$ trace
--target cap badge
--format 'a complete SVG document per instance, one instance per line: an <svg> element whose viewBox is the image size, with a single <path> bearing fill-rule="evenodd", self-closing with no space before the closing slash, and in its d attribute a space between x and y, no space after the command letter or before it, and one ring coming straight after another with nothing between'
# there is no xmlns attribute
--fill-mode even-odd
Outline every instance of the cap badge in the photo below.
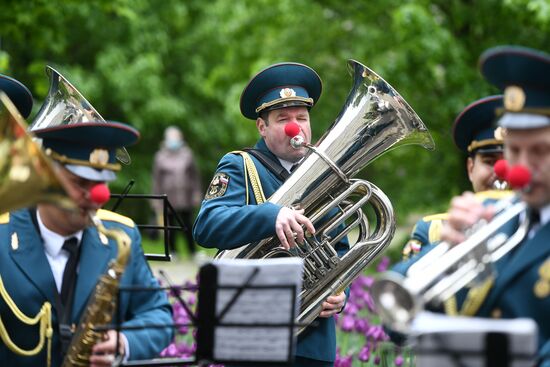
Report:
<svg viewBox="0 0 550 367"><path fill-rule="evenodd" d="M109 159L109 153L107 150L103 149L95 149L95 150L91 152L89 159L90 163L97 165L105 165L108 163Z"/></svg>
<svg viewBox="0 0 550 367"><path fill-rule="evenodd" d="M296 92L291 88L282 88L280 92L280 97L283 98L287 98L294 97L296 96Z"/></svg>
<svg viewBox="0 0 550 367"><path fill-rule="evenodd" d="M505 131L506 130L501 127L497 127L494 132L494 138L497 140L502 141L504 139Z"/></svg>
<svg viewBox="0 0 550 367"><path fill-rule="evenodd" d="M526 98L525 93L521 87L515 86L507 86L504 92L504 104L505 108L509 111L516 112L520 111L524 108Z"/></svg>

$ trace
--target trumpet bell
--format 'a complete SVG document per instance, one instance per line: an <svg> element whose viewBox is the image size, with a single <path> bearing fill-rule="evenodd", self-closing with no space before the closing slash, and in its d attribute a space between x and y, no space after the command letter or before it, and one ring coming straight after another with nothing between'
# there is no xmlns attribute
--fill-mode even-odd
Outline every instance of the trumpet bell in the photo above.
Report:
<svg viewBox="0 0 550 367"><path fill-rule="evenodd" d="M56 70L50 66L46 66L46 73L50 80L50 89L42 106L28 130L33 131L63 125L92 122L107 122L77 89L62 75ZM124 164L131 164L131 159L125 147L117 150L117 160Z"/></svg>
<svg viewBox="0 0 550 367"><path fill-rule="evenodd" d="M406 289L403 285L405 277L397 273L389 272L384 279L375 281L371 288L371 294L375 305L376 311L383 321L392 320L389 324L392 330L406 334L409 330L411 322L420 309L421 301Z"/></svg>
<svg viewBox="0 0 550 367"><path fill-rule="evenodd" d="M51 163L38 146L26 132L26 124L16 108L6 94L0 91L0 213L4 213L41 202L50 202L66 208L74 208L75 204L70 200L57 176Z"/></svg>

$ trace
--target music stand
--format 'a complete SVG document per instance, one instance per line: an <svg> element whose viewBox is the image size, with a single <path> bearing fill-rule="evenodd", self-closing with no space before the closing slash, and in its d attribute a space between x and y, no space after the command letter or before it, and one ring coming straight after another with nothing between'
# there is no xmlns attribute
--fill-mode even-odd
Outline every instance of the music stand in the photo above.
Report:
<svg viewBox="0 0 550 367"><path fill-rule="evenodd" d="M110 210L116 213L116 211L124 199L153 200L162 200L163 210L163 221L162 225L142 224L135 224L141 230L161 230L163 234L164 254L157 254L145 253L146 260L163 261L167 262L171 261L169 242L169 236L173 235L170 231L178 230L185 231L189 231L190 229L186 227L174 208L169 201L166 194L157 195L155 194L128 194L135 181L131 180L121 194L111 194L111 198L117 199ZM168 223L168 215L170 215L176 219L178 225L175 226Z"/></svg>
<svg viewBox="0 0 550 367"><path fill-rule="evenodd" d="M93 330L102 331L113 329L119 332L123 330L191 326L197 327L197 348L195 358L160 358L145 360L122 362L120 356L116 358L118 366L161 366L206 365L214 363L225 363L254 366L284 366L293 363L296 341L296 319L299 308L299 294L301 287L302 259L294 257L278 259L256 260L216 260L202 266L199 271L198 315L194 315L184 300L180 297L178 292L173 292L187 312L191 320L190 324L182 325L168 324L152 324L129 327L121 325L122 316L118 301L122 292L170 290L197 290L192 287L152 287L130 286L119 287L117 298L117 307L112 324L97 326Z"/></svg>
<svg viewBox="0 0 550 367"><path fill-rule="evenodd" d="M477 367L529 367L534 365L537 349L537 324L531 319L492 319L473 317L449 316L426 312L419 315L413 322L410 340L413 344L417 365L425 367L454 367L458 366Z"/></svg>

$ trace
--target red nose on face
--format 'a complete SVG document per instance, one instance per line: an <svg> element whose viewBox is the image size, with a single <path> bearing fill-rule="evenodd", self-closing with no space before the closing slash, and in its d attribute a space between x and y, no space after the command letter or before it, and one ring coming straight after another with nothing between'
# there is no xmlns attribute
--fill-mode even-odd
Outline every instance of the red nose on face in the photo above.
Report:
<svg viewBox="0 0 550 367"><path fill-rule="evenodd" d="M293 122L289 122L284 126L285 134L289 137L293 137L299 134L300 133L300 129L299 125Z"/></svg>
<svg viewBox="0 0 550 367"><path fill-rule="evenodd" d="M517 189L522 189L530 183L531 179L531 173L527 167L521 165L517 165L512 167L509 171L507 175L507 180L512 188Z"/></svg>
<svg viewBox="0 0 550 367"><path fill-rule="evenodd" d="M96 204L101 205L102 205L110 199L110 192L108 187L104 184L96 184L91 188L89 192L90 194L90 200Z"/></svg>
<svg viewBox="0 0 550 367"><path fill-rule="evenodd" d="M507 161L503 159L499 159L499 160L495 162L493 169L497 177L502 180L506 180L508 173L509 169Z"/></svg>

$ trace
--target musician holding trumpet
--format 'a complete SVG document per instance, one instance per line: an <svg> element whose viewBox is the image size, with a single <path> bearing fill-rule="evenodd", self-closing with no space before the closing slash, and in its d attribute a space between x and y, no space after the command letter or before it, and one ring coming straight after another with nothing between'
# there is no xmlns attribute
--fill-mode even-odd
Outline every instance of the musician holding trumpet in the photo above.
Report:
<svg viewBox="0 0 550 367"><path fill-rule="evenodd" d="M311 142L311 134L309 110L318 101L322 87L321 80L315 71L306 65L295 63L279 63L266 68L253 77L243 91L240 104L242 114L247 118L256 121L256 126L261 137L252 152L231 152L223 157L209 186L194 226L194 235L197 242L206 247L214 247L222 250L231 249L275 235L284 249L291 249L304 241L305 232L316 233L312 223L305 215L303 210L294 209L265 201L283 184L295 165L306 155L306 148L294 148L285 129L290 123L305 142ZM322 306L317 325L308 327L298 338L295 366L332 366L335 360L336 346L334 315L342 310L346 297L345 292L328 297ZM346 252L348 247L346 240L341 240L336 249L340 255Z"/></svg>
<svg viewBox="0 0 550 367"><path fill-rule="evenodd" d="M503 151L502 128L494 127L493 123L496 117L496 109L502 105L502 95L494 95L477 100L466 107L455 119L452 130L452 136L456 146L464 153L468 155L466 166L468 177L474 192L479 193L477 197L497 199L512 194L507 190L500 190L506 188L502 181L498 180L493 169L494 164L503 157ZM440 240L442 226L448 216L447 212L425 216L416 223L406 244L403 249L403 256L405 260L420 252L423 246Z"/></svg>
<svg viewBox="0 0 550 367"><path fill-rule="evenodd" d="M538 366L550 367L550 124L550 55L529 48L508 46L488 49L480 58L481 71L484 77L503 92L503 106L497 109L497 124L503 129L504 151L507 167L499 163L499 174L507 177L512 186L528 185L516 189L518 202L504 207L500 201L493 205L484 205L470 192L453 198L446 222L441 231L441 243L427 246L407 264L398 265L407 271L405 279L390 273L373 284L373 296L379 312L392 330L405 331L412 318L427 304L438 304L456 293L457 307L462 315L500 319L531 318L538 326Z"/></svg>
<svg viewBox="0 0 550 367"><path fill-rule="evenodd" d="M504 256L496 266L498 272L493 285L475 315L484 317L503 318L529 317L535 320L539 328L539 356L541 360L541 366L550 366L550 181L550 55L532 50L518 47L503 47L488 50L481 57L481 70L485 78L504 92L504 112L498 121L499 125L505 129L504 139L505 157L510 166L521 165L527 168L531 173L531 179L527 188L520 191L520 197L528 206L526 213L530 219L530 228L526 236L516 249ZM472 194L466 193L461 196L453 199L447 224L442 230L442 240L457 244L465 240L463 229L470 227L482 219L491 220L494 213L492 207L485 207L473 198Z"/></svg>

